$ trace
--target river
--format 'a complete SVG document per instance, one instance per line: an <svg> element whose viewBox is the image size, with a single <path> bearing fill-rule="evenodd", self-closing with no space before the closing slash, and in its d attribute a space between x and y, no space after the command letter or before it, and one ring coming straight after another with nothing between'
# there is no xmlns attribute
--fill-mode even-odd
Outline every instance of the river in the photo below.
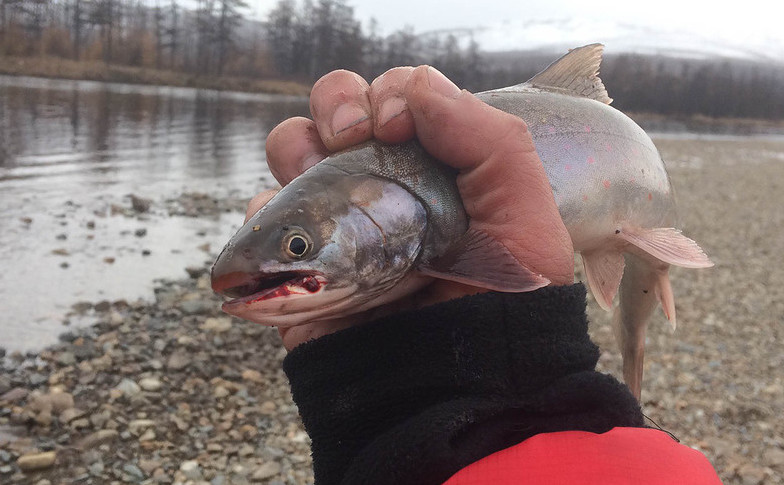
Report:
<svg viewBox="0 0 784 485"><path fill-rule="evenodd" d="M235 198L241 201L275 184L266 167L264 141L269 131L284 118L307 114L307 102L303 98L172 88L0 76L0 228L0 311L0 346L9 350L34 350L54 341L64 329L63 319L81 323L68 315L74 302L150 298L155 279L186 277L186 266L201 266L216 253L242 221L239 212L211 214L202 218L169 214L182 194L205 194L217 199ZM152 201L149 213L131 214L130 194Z"/></svg>

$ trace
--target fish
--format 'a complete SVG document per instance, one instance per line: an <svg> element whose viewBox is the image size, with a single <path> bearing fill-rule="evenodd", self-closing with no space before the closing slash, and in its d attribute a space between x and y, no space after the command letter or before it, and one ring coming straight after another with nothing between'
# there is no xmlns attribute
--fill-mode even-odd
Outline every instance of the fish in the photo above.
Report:
<svg viewBox="0 0 784 485"><path fill-rule="evenodd" d="M529 269L509 252L503 244L484 233L471 228L456 185L456 171L432 158L416 140L396 145L370 141L327 157L285 186L232 237L215 262L211 273L213 290L229 299L222 307L225 312L260 324L287 327L347 316L394 302L439 278L502 292L527 292L546 286L550 281ZM601 308L614 311L613 326L623 359L623 377L631 392L640 400L646 327L659 303L674 329L676 323L675 302L668 274L670 265L701 269L714 265L698 244L677 230L678 221L673 190L664 162L650 137L629 117L609 105L612 101L598 75L604 46L594 43L571 50L525 83L477 94L479 100L525 120L549 180L561 216L577 252L581 255L588 286Z"/></svg>

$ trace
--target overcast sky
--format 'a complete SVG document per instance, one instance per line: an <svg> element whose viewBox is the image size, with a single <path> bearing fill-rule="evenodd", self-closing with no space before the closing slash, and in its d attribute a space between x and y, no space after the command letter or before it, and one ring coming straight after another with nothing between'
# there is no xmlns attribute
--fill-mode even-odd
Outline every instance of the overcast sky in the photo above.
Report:
<svg viewBox="0 0 784 485"><path fill-rule="evenodd" d="M685 28L712 33L720 33L725 36L766 34L780 38L784 37L784 3L779 0L744 0L739 2L680 0L652 0L645 2L630 0L575 1L563 0L369 0L350 0L346 2L355 8L356 17L365 22L374 16L384 30L390 32L410 24L419 32L435 29L497 24L505 21L520 22L530 19L559 19L573 17L594 18L598 20L610 20L681 29ZM262 18L276 4L277 0L247 0L258 17Z"/></svg>
<svg viewBox="0 0 784 485"><path fill-rule="evenodd" d="M703 36L715 36L736 41L741 44L747 40L757 45L768 40L774 40L773 44L780 47L784 44L784 2L777 0L708 1L702 0L652 0L648 1L624 0L578 1L558 0L348 0L348 4L354 6L356 17L365 24L372 16L377 19L385 34L408 25L413 26L417 32L456 27L497 26L506 22L519 24L527 20L561 19L570 18L595 19L597 27L596 38L602 37L602 27L611 23L628 23L665 30L692 31ZM278 0L248 0L256 18L265 18L267 12L276 4Z"/></svg>

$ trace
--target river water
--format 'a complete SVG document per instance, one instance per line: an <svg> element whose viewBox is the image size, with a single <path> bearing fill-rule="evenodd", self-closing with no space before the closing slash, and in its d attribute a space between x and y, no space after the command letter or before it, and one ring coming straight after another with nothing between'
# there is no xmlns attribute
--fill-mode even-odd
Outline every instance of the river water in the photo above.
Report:
<svg viewBox="0 0 784 485"><path fill-rule="evenodd" d="M150 298L155 279L186 277L185 266L201 266L216 253L242 221L238 211L202 217L170 216L166 208L182 194L203 193L216 198L246 199L275 183L266 168L264 140L269 131L284 118L307 113L307 102L302 98L88 82L0 76L0 228L0 346L9 350L33 350L55 341L74 302ZM153 201L149 213L129 216L131 194Z"/></svg>

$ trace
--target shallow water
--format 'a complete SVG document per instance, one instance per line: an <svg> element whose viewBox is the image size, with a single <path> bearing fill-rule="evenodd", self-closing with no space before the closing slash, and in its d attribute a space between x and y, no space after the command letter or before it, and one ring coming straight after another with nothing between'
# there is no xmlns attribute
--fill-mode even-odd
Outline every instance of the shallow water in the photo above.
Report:
<svg viewBox="0 0 784 485"><path fill-rule="evenodd" d="M220 199L231 197L244 199L275 184L265 165L264 141L268 132L282 119L307 113L307 102L300 98L232 93L165 87L154 87L0 76L0 228L0 258L3 268L0 272L0 347L19 350L37 349L56 339L71 305L78 301L151 298L154 279L186 276L183 268L210 260L242 220L237 212L201 217L169 216L167 209L181 193L203 192ZM153 200L149 214L123 215L130 207L129 193Z"/></svg>

